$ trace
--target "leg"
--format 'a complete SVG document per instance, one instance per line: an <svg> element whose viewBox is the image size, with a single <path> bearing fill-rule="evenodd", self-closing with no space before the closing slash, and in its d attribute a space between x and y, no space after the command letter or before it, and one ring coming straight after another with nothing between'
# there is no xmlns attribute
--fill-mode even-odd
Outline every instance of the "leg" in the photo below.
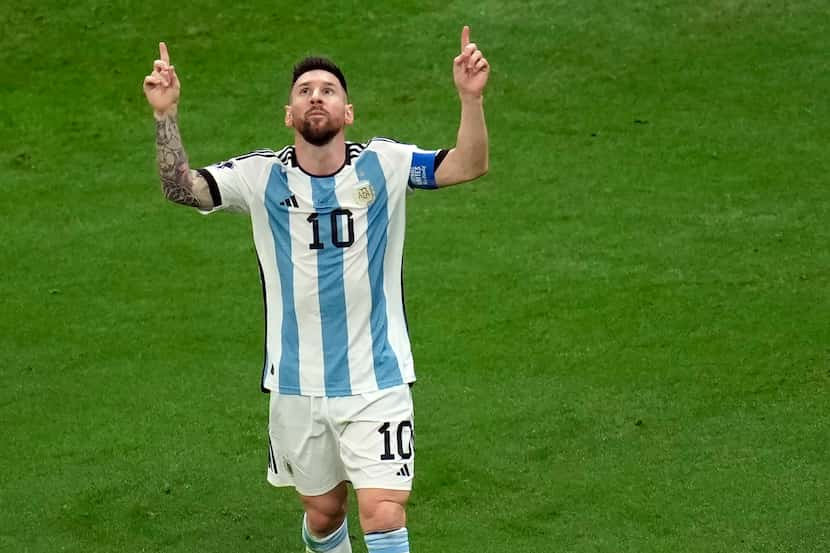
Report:
<svg viewBox="0 0 830 553"><path fill-rule="evenodd" d="M346 517L347 496L346 475L339 458L336 437L330 430L321 409L324 398L283 395L272 392L270 400L268 481L275 486L292 486L297 490L305 512L302 525L302 535L307 551L314 553L351 553Z"/></svg>
<svg viewBox="0 0 830 553"><path fill-rule="evenodd" d="M356 490L358 502L361 527L366 534L387 532L405 527L406 523L406 514L405 509L410 492L403 490L392 490L376 488L364 488Z"/></svg>
<svg viewBox="0 0 830 553"><path fill-rule="evenodd" d="M356 490L358 499L361 525L365 535L365 541L369 553L410 553L405 509L409 495L408 491L373 488L365 488Z"/></svg>
<svg viewBox="0 0 830 553"><path fill-rule="evenodd" d="M333 489L325 494L314 496L299 495L305 511L307 529L315 537L323 537L329 535L341 526L346 516L347 508L347 489L346 482L342 482Z"/></svg>
<svg viewBox="0 0 830 553"><path fill-rule="evenodd" d="M340 482L335 488L324 494L315 496L299 495L305 510L303 525L303 539L309 552L343 553L351 553L351 549L346 518L347 506L347 488L345 482Z"/></svg>
<svg viewBox="0 0 830 553"><path fill-rule="evenodd" d="M348 421L340 437L340 451L348 477L356 491L360 521L369 553L409 553L409 544L406 526L406 505L409 497L415 469L414 427L411 395L409 387L405 385L348 399L344 402L342 419Z"/></svg>

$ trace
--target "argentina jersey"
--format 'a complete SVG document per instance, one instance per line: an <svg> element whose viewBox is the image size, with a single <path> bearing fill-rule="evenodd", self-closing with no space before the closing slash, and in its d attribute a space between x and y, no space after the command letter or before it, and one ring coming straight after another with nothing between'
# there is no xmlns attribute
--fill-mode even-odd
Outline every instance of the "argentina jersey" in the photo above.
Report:
<svg viewBox="0 0 830 553"><path fill-rule="evenodd" d="M402 282L402 264L405 227L405 198L409 189L436 187L435 172L446 152L425 150L378 137L366 144L346 143L346 163L337 173L326 176L309 175L297 163L292 145L277 152L262 149L198 170L210 185L215 208L208 213L223 210L250 213L265 297L266 339L262 389L293 395L326 396L351 396L415 381L415 374L404 309Z"/></svg>

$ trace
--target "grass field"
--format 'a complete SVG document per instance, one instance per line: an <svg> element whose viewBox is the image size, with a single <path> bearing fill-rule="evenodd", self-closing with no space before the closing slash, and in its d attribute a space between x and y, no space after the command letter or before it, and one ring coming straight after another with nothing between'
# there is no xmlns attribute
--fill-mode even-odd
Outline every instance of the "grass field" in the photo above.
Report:
<svg viewBox="0 0 830 553"><path fill-rule="evenodd" d="M459 117L450 71L465 22L494 67L486 103L491 142L491 173L476 184L410 197L406 262L407 308L417 367L418 474L408 520L414 552L805 553L830 551L830 15L825 2L748 0L455 2L253 2L231 7L222 2L22 2L0 6L0 264L0 552L300 552L300 508L292 492L265 483L267 397L259 391L263 322L258 272L246 218L228 215L207 219L161 199L155 166L154 125L139 85L165 39L183 84L180 123L194 167L291 140L280 120L291 64L307 53L327 54L342 63L358 119L348 137L357 141L381 134L426 147L452 146ZM355 551L366 551L355 519L351 519Z"/></svg>

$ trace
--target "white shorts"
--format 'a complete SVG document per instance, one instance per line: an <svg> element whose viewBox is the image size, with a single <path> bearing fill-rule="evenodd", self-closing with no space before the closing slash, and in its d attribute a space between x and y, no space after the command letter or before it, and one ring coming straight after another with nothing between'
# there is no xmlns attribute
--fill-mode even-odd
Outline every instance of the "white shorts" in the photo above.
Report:
<svg viewBox="0 0 830 553"><path fill-rule="evenodd" d="M293 486L301 495L314 496L326 493L343 481L350 481L354 488L377 488L397 490L411 490L414 473L415 452L412 396L408 384L392 388L348 397L319 397L284 395L272 391L270 401L269 430L269 447L267 479L273 486Z"/></svg>

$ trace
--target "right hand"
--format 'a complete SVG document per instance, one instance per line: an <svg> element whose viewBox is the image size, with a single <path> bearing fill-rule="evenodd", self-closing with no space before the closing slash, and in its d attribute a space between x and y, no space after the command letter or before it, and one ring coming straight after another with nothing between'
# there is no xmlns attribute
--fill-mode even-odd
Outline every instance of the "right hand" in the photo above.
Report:
<svg viewBox="0 0 830 553"><path fill-rule="evenodd" d="M174 68L169 62L170 60L166 44L163 42L159 43L160 59L155 60L152 73L144 78L143 89L148 102L154 110L156 116L162 117L171 113L175 113L180 94L181 85Z"/></svg>

